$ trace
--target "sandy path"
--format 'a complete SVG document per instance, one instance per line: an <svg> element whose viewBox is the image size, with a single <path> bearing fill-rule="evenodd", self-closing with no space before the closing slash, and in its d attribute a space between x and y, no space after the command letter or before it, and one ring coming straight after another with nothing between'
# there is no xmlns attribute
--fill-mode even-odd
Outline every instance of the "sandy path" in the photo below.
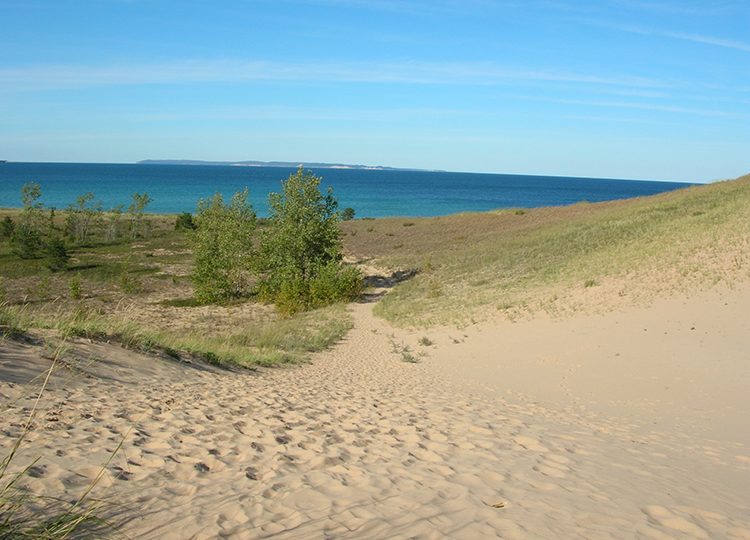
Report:
<svg viewBox="0 0 750 540"><path fill-rule="evenodd" d="M343 343L302 368L267 370L254 374L188 368L106 345L76 344L79 357L100 359L72 377L63 371L49 392L46 407L19 463L43 456L28 484L37 491L77 493L90 479L124 435L132 428L96 494L117 503L124 534L140 538L209 538L213 537L344 538L750 538L750 450L740 442L712 441L671 430L649 430L595 411L507 395L492 377L483 386L440 363L439 347L419 364L404 363L392 350L391 340L414 341L415 336L395 332L372 316L369 303L353 306L356 326ZM6 343L0 347L0 375L3 382L32 373L47 364L34 346ZM6 448L19 429L18 417L30 401L21 399L1 417L2 443ZM20 385L1 382L0 391L7 398L18 397Z"/></svg>

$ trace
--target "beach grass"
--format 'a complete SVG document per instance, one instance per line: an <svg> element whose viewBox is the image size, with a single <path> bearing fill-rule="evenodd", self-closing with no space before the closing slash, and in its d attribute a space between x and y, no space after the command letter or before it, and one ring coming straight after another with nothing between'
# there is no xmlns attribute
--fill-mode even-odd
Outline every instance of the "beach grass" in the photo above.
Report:
<svg viewBox="0 0 750 540"><path fill-rule="evenodd" d="M248 367L278 365L305 361L310 353L324 350L343 338L352 326L352 320L344 305L340 304L286 318L276 318L241 327L230 333L215 332L208 328L203 331L185 332L155 329L133 322L120 315L108 315L81 305L77 309L61 308L56 311L31 309L24 306L0 305L0 333L12 337L18 337L33 329L56 330L61 339L76 337L116 343L124 347L143 352L163 353L174 358L194 357L215 365Z"/></svg>
<svg viewBox="0 0 750 540"><path fill-rule="evenodd" d="M9 451L0 462L0 539L33 539L60 540L67 538L98 536L112 529L109 523L100 516L106 503L91 498L90 494L102 476L113 456L119 451L120 444L115 450L96 476L76 499L71 501L56 497L39 495L32 492L24 486L24 480L32 474L38 458L15 472L11 469L27 437L34 428L38 407L51 376L55 370L57 361L65 347L63 343L54 353L52 363L43 378L35 401L19 435L16 436Z"/></svg>
<svg viewBox="0 0 750 540"><path fill-rule="evenodd" d="M378 220L374 222L345 222L344 227L357 233L345 235L347 249L356 257L392 269L417 269L416 277L398 285L374 308L377 314L401 326L427 326L446 323L470 324L500 312L514 317L542 310L553 314L577 308L583 288L591 293L618 286L619 296L632 298L658 294L661 290L689 289L721 282L730 283L735 275L748 273L750 228L750 176L735 180L683 189L649 197L594 204L583 203L565 207L529 209L521 213L512 209L493 212L409 220L415 224L404 228L402 219Z"/></svg>

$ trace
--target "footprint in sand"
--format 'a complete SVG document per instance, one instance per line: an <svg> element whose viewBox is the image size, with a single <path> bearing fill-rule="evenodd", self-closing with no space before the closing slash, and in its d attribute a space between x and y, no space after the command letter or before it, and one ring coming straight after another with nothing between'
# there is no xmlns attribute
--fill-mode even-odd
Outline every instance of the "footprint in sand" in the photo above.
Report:
<svg viewBox="0 0 750 540"><path fill-rule="evenodd" d="M543 453L548 452L548 449L544 446L536 439L530 437L522 436L517 436L512 440L517 444L527 450L534 452L538 452Z"/></svg>
<svg viewBox="0 0 750 540"><path fill-rule="evenodd" d="M662 527L668 528L691 536L695 538L704 539L710 538L706 531L694 523L683 517L676 515L668 509L662 506L654 505L643 508L643 512L646 514L651 522Z"/></svg>

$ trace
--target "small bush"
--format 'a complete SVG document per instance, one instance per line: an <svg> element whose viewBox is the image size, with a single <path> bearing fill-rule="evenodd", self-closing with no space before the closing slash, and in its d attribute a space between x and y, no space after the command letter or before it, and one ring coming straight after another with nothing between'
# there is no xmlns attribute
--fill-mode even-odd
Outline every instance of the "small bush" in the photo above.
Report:
<svg viewBox="0 0 750 540"><path fill-rule="evenodd" d="M187 212L182 212L184 213L179 214L176 220L175 225L175 230L192 230L196 229L196 225L194 221L191 213Z"/></svg>
<svg viewBox="0 0 750 540"><path fill-rule="evenodd" d="M12 252L22 259L35 259L40 257L44 247L41 234L36 227L23 223L15 228L12 238Z"/></svg>
<svg viewBox="0 0 750 540"><path fill-rule="evenodd" d="M80 273L76 273L75 275L68 280L68 287L70 298L77 300L82 297L82 279Z"/></svg>
<svg viewBox="0 0 750 540"><path fill-rule="evenodd" d="M15 227L15 223L10 216L5 216L3 220L0 223L0 240L10 240L13 236L14 231Z"/></svg>
<svg viewBox="0 0 750 540"><path fill-rule="evenodd" d="M69 258L64 240L58 237L56 237L49 240L46 247L47 262L47 266L52 272L56 272L67 269Z"/></svg>
<svg viewBox="0 0 750 540"><path fill-rule="evenodd" d="M355 299L363 291L363 279L360 271L356 268L332 262L319 269L309 282L309 293L310 301L309 308L316 308L342 301Z"/></svg>
<svg viewBox="0 0 750 540"><path fill-rule="evenodd" d="M119 281L119 286L123 293L128 294L134 294L140 292L142 289L142 285L139 279L127 272L123 272L120 276Z"/></svg>
<svg viewBox="0 0 750 540"><path fill-rule="evenodd" d="M340 215L340 219L343 221L349 221L354 219L355 215L355 211L352 207L347 207L342 210Z"/></svg>

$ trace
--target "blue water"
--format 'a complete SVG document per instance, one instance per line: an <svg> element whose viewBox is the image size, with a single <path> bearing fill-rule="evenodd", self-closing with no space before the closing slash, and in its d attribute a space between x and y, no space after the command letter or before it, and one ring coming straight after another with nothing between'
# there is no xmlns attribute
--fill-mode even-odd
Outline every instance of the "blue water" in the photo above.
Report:
<svg viewBox="0 0 750 540"><path fill-rule="evenodd" d="M409 216L432 216L471 211L484 211L498 208L564 205L582 201L594 202L654 194L691 185L686 183L492 174L332 169L313 170L323 178L323 186L332 186L341 208L353 207L357 217ZM41 185L44 205L63 209L79 195L91 191L106 209L121 204L128 205L134 192L148 192L153 201L147 209L153 213L174 213L195 210L197 201L220 191L227 197L245 187L249 188L251 201L259 216L267 216L267 194L280 189L280 181L294 172L292 168L183 165L16 163L0 163L0 207L20 207L20 189L25 182L34 181Z"/></svg>

